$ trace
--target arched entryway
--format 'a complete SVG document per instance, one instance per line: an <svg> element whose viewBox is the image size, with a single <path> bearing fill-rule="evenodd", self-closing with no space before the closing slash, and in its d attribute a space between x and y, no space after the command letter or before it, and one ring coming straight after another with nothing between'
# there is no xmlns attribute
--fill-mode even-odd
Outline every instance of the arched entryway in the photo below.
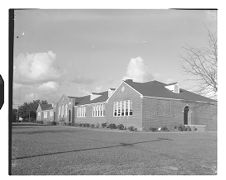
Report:
<svg viewBox="0 0 226 180"><path fill-rule="evenodd" d="M184 111L184 125L188 125L188 116L189 110L189 106L185 106Z"/></svg>
<svg viewBox="0 0 226 180"><path fill-rule="evenodd" d="M71 115L71 110L69 110L69 123L71 123L71 118L72 120Z"/></svg>

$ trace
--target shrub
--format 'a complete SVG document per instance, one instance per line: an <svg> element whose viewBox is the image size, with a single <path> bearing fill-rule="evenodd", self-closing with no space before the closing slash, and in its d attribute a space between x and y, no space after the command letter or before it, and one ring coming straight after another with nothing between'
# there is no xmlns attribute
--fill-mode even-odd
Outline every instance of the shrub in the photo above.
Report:
<svg viewBox="0 0 226 180"><path fill-rule="evenodd" d="M81 127L83 127L83 124L81 123L78 125Z"/></svg>
<svg viewBox="0 0 226 180"><path fill-rule="evenodd" d="M194 130L195 131L199 130L195 127Z"/></svg>
<svg viewBox="0 0 226 180"><path fill-rule="evenodd" d="M120 124L116 127L120 130L124 130L125 128L123 124Z"/></svg>
<svg viewBox="0 0 226 180"><path fill-rule="evenodd" d="M178 125L178 130L181 131L192 131L192 130L190 126L180 125L179 127Z"/></svg>
<svg viewBox="0 0 226 180"><path fill-rule="evenodd" d="M155 132L159 129L152 127L150 127L149 130L153 132Z"/></svg>
<svg viewBox="0 0 226 180"><path fill-rule="evenodd" d="M91 124L91 128L95 128L95 125L93 124Z"/></svg>
<svg viewBox="0 0 226 180"><path fill-rule="evenodd" d="M164 127L161 127L161 131L169 131L169 130L166 126L162 126Z"/></svg>
<svg viewBox="0 0 226 180"><path fill-rule="evenodd" d="M117 129L117 126L114 124L110 124L109 123L108 128L113 129Z"/></svg>
<svg viewBox="0 0 226 180"><path fill-rule="evenodd" d="M100 124L98 122L95 127L98 128L100 127Z"/></svg>
<svg viewBox="0 0 226 180"><path fill-rule="evenodd" d="M44 124L44 122L42 121L37 121L38 124Z"/></svg>
<svg viewBox="0 0 226 180"><path fill-rule="evenodd" d="M128 130L132 131L136 131L137 129L132 126L130 126L129 125Z"/></svg>
<svg viewBox="0 0 226 180"><path fill-rule="evenodd" d="M191 131L191 127L189 126L187 126L186 129L187 131Z"/></svg>
<svg viewBox="0 0 226 180"><path fill-rule="evenodd" d="M78 123L74 123L74 126L77 127L80 125Z"/></svg>
<svg viewBox="0 0 226 180"><path fill-rule="evenodd" d="M174 129L178 129L178 127L176 126L174 126Z"/></svg>
<svg viewBox="0 0 226 180"><path fill-rule="evenodd" d="M178 125L178 130L181 131L186 131L186 126L182 125L180 125L179 127Z"/></svg>
<svg viewBox="0 0 226 180"><path fill-rule="evenodd" d="M100 125L104 128L108 127L107 126L107 123L103 123Z"/></svg>

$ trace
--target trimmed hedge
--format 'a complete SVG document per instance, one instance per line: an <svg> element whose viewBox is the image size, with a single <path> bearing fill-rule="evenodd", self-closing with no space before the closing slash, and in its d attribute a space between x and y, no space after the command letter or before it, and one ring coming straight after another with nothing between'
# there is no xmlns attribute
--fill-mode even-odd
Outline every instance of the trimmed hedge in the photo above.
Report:
<svg viewBox="0 0 226 180"><path fill-rule="evenodd" d="M122 130L126 129L125 128L123 124L119 124L117 127L117 129Z"/></svg>
<svg viewBox="0 0 226 180"><path fill-rule="evenodd" d="M128 130L133 131L137 131L137 128L133 127L134 126L130 126L129 125Z"/></svg>
<svg viewBox="0 0 226 180"><path fill-rule="evenodd" d="M150 127L149 130L153 132L159 131L158 130L158 129L153 127Z"/></svg>
<svg viewBox="0 0 226 180"><path fill-rule="evenodd" d="M101 124L102 128L106 128L107 127L107 123L103 123Z"/></svg>
<svg viewBox="0 0 226 180"><path fill-rule="evenodd" d="M117 128L116 124L110 124L109 123L108 128L113 129L117 129Z"/></svg>

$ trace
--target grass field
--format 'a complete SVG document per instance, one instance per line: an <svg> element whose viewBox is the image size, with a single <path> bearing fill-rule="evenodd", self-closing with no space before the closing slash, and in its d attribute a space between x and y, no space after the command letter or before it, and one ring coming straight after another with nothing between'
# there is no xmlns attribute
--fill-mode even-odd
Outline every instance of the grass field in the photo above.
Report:
<svg viewBox="0 0 226 180"><path fill-rule="evenodd" d="M66 174L79 175L90 174L95 175L112 174L145 174L149 175L186 174L217 174L217 136L215 132L210 132L200 133L196 132L166 133L162 132L158 133L127 132L109 131L105 131L94 129L86 129L63 126L25 126L18 126L12 128L12 174Z"/></svg>

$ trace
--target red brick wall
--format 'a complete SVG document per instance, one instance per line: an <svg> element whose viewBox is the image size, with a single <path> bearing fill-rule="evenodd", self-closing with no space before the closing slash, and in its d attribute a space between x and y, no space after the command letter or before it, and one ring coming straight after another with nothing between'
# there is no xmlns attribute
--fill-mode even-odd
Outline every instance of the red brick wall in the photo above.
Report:
<svg viewBox="0 0 226 180"><path fill-rule="evenodd" d="M206 128L207 130L216 131L217 129L217 105L203 104L199 104L197 103L194 107L192 111L193 117L193 121L194 119L195 123L203 125L207 125Z"/></svg>
<svg viewBox="0 0 226 180"><path fill-rule="evenodd" d="M70 98L66 97L68 96L63 95L58 102L56 106L55 115L55 121L59 123L61 120L62 124L63 122L65 123L69 123L69 109L71 112L71 122L73 122L74 121L73 116L74 118L74 113L73 109L74 99ZM58 115L59 111L59 107L63 107L61 106L64 105L64 110L65 112L65 107L66 103L68 107L67 112L67 116L66 116L64 111L64 115L63 117L59 116Z"/></svg>
<svg viewBox="0 0 226 180"><path fill-rule="evenodd" d="M43 123L47 124L54 121L54 114L54 110L47 110L48 111L43 111L42 113ZM44 112L47 112L47 118L44 118ZM53 112L53 116L51 118L50 113L50 111L52 111Z"/></svg>
<svg viewBox="0 0 226 180"><path fill-rule="evenodd" d="M131 126L133 126L139 129L143 128L142 127L142 100L139 93L138 93L129 86L124 82L123 82L118 89L114 93L109 100L106 106L106 115L107 113L106 119L108 123L113 123L118 125L119 124L123 124L128 127ZM117 101L122 101L124 100L131 100L132 102L133 115L132 116L114 117L113 114L113 103ZM121 91L122 87L124 87L124 91L123 92Z"/></svg>
<svg viewBox="0 0 226 180"><path fill-rule="evenodd" d="M86 117L77 117L77 109L78 107L82 107L83 106L75 106L74 109L74 113L75 111L74 115L75 123L86 123L93 124L97 125L95 124L100 124L101 126L101 124L106 122L106 115L103 117L92 117L92 109L93 105L98 105L96 104L92 104L88 105L83 105L86 107Z"/></svg>
<svg viewBox="0 0 226 180"><path fill-rule="evenodd" d="M184 101L181 100L159 99L144 97L143 100L143 121L142 125L144 130L148 130L151 127L157 127L166 126L170 128L172 128L176 125L184 124L184 115L183 113L184 107L188 105L190 110L189 110L191 114L191 124L202 125L207 125L207 130L216 130L216 121L217 123L216 114L216 106L215 106L208 104L192 102Z"/></svg>
<svg viewBox="0 0 226 180"><path fill-rule="evenodd" d="M50 122L54 121L54 110L48 110L44 111L38 110L37 113L37 121L41 121L46 124ZM47 118L44 118L44 112L47 112ZM53 111L53 115L51 118L50 114L50 111ZM42 113L41 114L40 118L39 116L38 118L38 112Z"/></svg>

